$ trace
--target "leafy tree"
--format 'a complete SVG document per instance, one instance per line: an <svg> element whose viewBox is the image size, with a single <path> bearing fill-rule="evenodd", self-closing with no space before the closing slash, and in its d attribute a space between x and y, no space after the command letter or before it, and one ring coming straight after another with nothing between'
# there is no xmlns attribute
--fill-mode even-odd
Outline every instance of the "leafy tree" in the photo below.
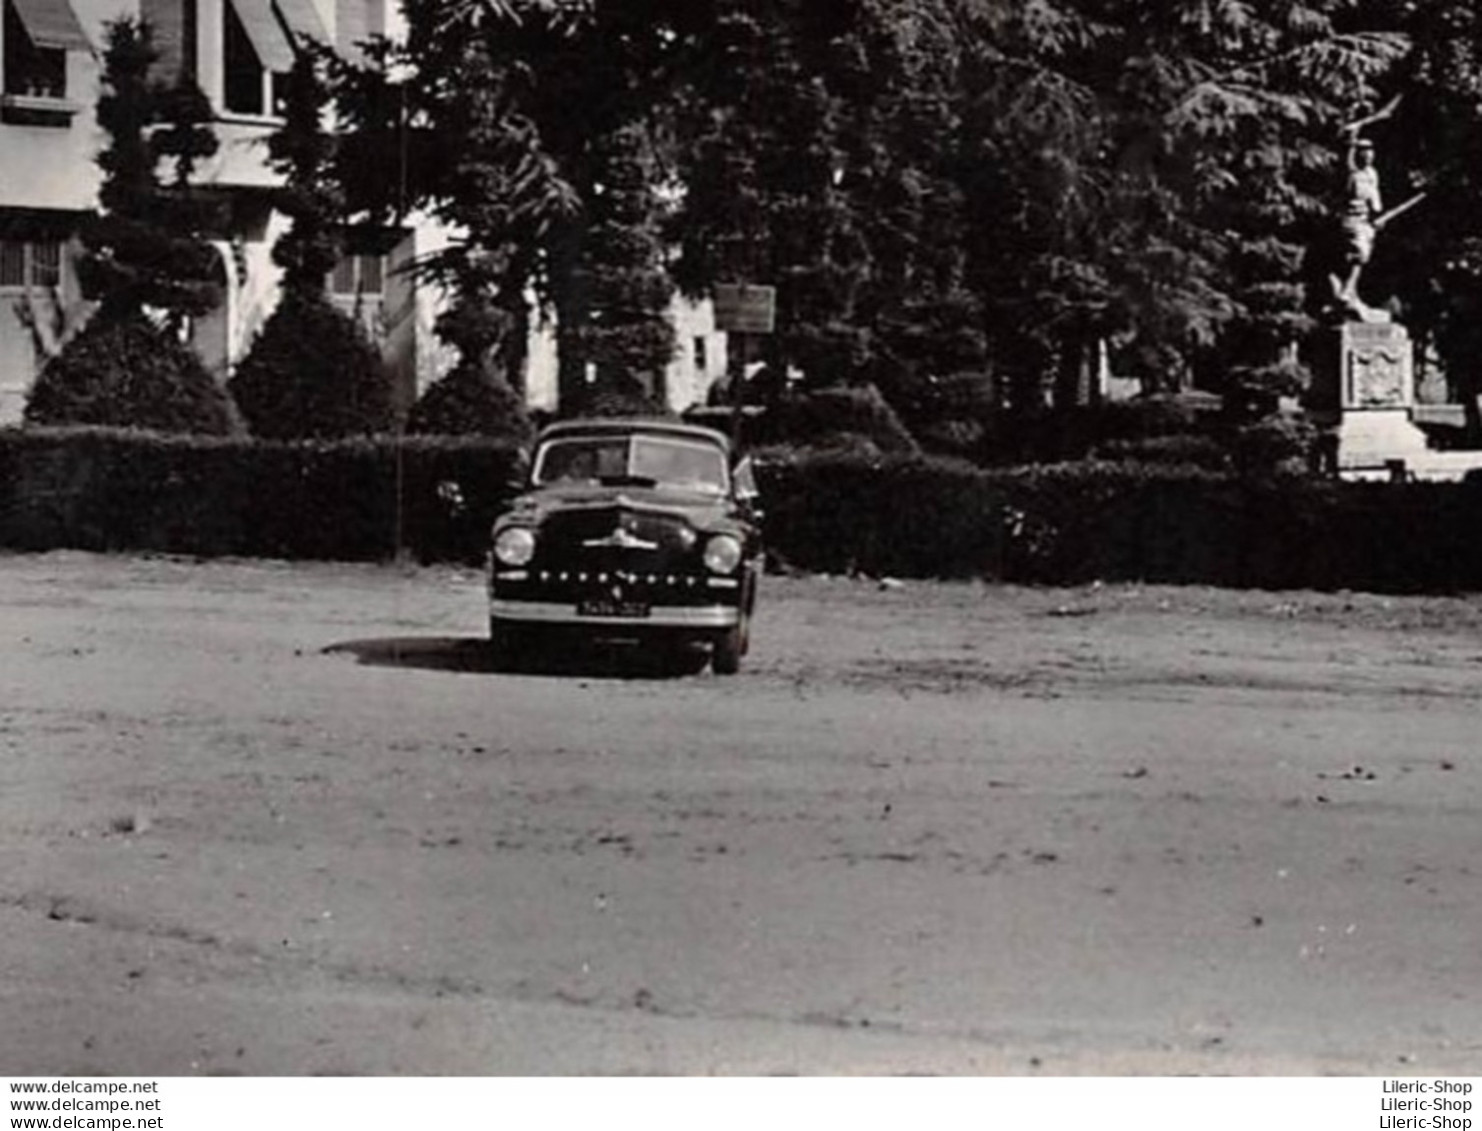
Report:
<svg viewBox="0 0 1482 1131"><path fill-rule="evenodd" d="M981 302L968 286L967 224L969 204L961 176L965 143L962 90L967 26L956 4L939 0L875 0L862 6L862 19L840 80L846 103L841 140L846 162L841 178L868 247L870 268L856 303L855 318L871 332L867 375L906 416L926 427L936 408L935 386L948 375L982 369L985 357Z"/></svg>
<svg viewBox="0 0 1482 1131"><path fill-rule="evenodd" d="M1333 158L1334 123L1344 104L1373 92L1373 83L1405 50L1401 37L1340 26L1344 0L1269 5L1211 4L1187 0L1165 5L1048 0L1025 8L988 9L980 19L979 52L972 72L970 122L983 139L974 191L976 278L987 307L995 354L1019 371L1022 401L1031 401L1062 361L1066 344L1114 334L1124 342L1123 356L1156 385L1182 384L1192 362L1216 355L1251 380L1285 379L1277 350L1302 330L1305 304L1297 264L1305 253L1304 238L1323 208L1315 193Z"/></svg>
<svg viewBox="0 0 1482 1131"><path fill-rule="evenodd" d="M1482 347L1482 219L1474 205L1482 186L1482 15L1474 5L1456 0L1420 0L1402 5L1365 3L1353 18L1407 35L1414 48L1386 81L1384 93L1402 98L1393 115L1369 133L1376 142L1387 207L1420 190L1428 194L1421 204L1380 237L1367 274L1377 297L1392 299L1415 334L1438 352L1456 398L1466 409L1471 444L1482 444L1482 424L1476 409L1482 386L1474 361Z"/></svg>
<svg viewBox="0 0 1482 1131"><path fill-rule="evenodd" d="M520 390L531 318L529 295L548 296L545 247L554 224L577 209L576 193L561 176L528 109L531 76L496 35L516 14L500 5L413 2L408 5L409 37L405 47L374 43L363 66L339 64L334 81L338 106L349 131L336 156L336 179L349 190L349 209L377 220L399 219L414 207L423 207L457 235L451 246L418 264L419 278L447 288L451 305L439 322L438 334L460 351L459 370L479 388L490 365Z"/></svg>
<svg viewBox="0 0 1482 1131"><path fill-rule="evenodd" d="M954 373L992 371L1010 404L1024 412L1077 393L1098 343L1106 339L1157 388L1188 382L1287 389L1305 378L1290 348L1312 322L1308 249L1324 216L1323 191L1334 175L1336 128L1357 101L1374 98L1420 25L1440 29L1460 0L1419 0L1387 15L1378 0L1288 0L1254 3L1040 0L1023 6L986 0L409 0L408 84L363 80L348 103L382 154L397 145L399 180L354 177L371 200L425 203L468 236L460 249L509 321L501 342L522 341L524 298L532 290L558 315L565 395L585 389L586 363L620 340L624 368L644 368L656 302L642 308L622 296L623 287L659 298L661 256L652 234L667 205L679 284L693 296L722 281L772 282L778 289L778 331L767 343L767 373L801 370L809 384L874 383L910 418L941 402L933 383Z"/></svg>
<svg viewBox="0 0 1482 1131"><path fill-rule="evenodd" d="M283 296L228 384L254 435L276 438L331 437L389 431L396 425L391 385L379 353L354 320L333 306L325 292L326 279L342 255L341 226L344 213L342 198L331 176L335 139L324 126L328 97L321 54L307 47L298 54L285 91L285 121L269 142L270 158L285 180L275 195L276 207L290 219L290 226L274 247L273 258L283 270Z"/></svg>
<svg viewBox="0 0 1482 1131"><path fill-rule="evenodd" d="M777 286L777 333L767 341L769 367L782 374L795 365L814 382L827 384L856 375L868 361L868 334L856 317L855 306L868 270L868 252L847 190L843 95L827 82L827 66L857 24L847 5L810 5L800 0L717 0L714 29L696 43L676 149L679 178L686 189L677 227L683 250L678 279L691 294L702 294L715 282L765 283Z"/></svg>

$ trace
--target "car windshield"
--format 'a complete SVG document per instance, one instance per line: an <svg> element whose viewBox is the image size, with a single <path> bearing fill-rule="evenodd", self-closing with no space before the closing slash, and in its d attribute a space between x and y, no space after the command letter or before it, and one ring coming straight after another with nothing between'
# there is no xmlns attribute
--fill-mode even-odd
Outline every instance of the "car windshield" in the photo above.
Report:
<svg viewBox="0 0 1482 1131"><path fill-rule="evenodd" d="M625 436L578 436L553 439L539 448L531 481L539 485L561 482L592 482L632 480L720 495L728 489L727 467L723 450L717 445L681 437L636 434Z"/></svg>

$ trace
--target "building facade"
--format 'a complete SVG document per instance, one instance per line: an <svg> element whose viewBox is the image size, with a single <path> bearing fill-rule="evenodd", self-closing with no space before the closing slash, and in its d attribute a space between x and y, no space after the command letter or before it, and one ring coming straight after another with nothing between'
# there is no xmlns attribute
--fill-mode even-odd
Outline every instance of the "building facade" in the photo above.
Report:
<svg viewBox="0 0 1482 1131"><path fill-rule="evenodd" d="M394 0L4 0L0 30L0 425L19 420L35 374L91 314L75 273L82 226L95 209L101 176L94 160L105 140L94 118L107 23L122 16L142 17L151 27L163 78L190 76L214 107L218 153L198 168L198 179L227 198L229 221L214 244L219 254L224 300L217 310L193 322L192 343L210 370L224 381L276 304L282 275L271 259L272 246L288 224L270 203L277 178L266 162L266 139L278 125L277 76L290 69L298 46L313 39L351 55L372 34L398 35L401 16ZM383 352L405 407L449 362L432 333L440 296L416 285L407 267L417 257L445 243L447 235L428 223L410 223L398 229L351 232L344 259L326 282L333 301L359 321ZM714 333L707 305L675 304L680 346L666 379L667 400L678 409L702 399L709 384L724 369L724 336ZM549 332L536 329L525 382L534 406L554 408L554 349Z"/></svg>

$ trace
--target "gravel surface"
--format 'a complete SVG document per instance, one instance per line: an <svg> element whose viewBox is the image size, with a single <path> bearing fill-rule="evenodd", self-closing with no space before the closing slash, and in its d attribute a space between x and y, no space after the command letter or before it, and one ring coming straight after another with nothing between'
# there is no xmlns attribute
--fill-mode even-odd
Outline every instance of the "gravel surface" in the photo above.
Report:
<svg viewBox="0 0 1482 1131"><path fill-rule="evenodd" d="M56 554L0 557L0 1074L836 1074L1474 1073L1482 1051L1482 775L1476 731L1482 697L1482 601L1119 586L1056 590L818 578L766 578L748 665L738 677L674 676L605 653L498 675L483 654L481 577L461 570Z"/></svg>

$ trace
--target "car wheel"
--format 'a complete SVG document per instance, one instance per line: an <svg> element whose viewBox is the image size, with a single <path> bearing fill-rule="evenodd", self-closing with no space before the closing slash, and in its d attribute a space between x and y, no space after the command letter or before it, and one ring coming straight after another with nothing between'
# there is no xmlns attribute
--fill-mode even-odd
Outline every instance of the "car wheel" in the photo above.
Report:
<svg viewBox="0 0 1482 1131"><path fill-rule="evenodd" d="M733 675L739 671L742 658L748 649L749 641L749 616L743 611L737 625L721 633L714 641L711 662L712 671L718 675Z"/></svg>
<svg viewBox="0 0 1482 1131"><path fill-rule="evenodd" d="M709 659L703 645L697 646L689 642L672 646L667 655L669 670L678 675L695 675L702 671Z"/></svg>
<svg viewBox="0 0 1482 1131"><path fill-rule="evenodd" d="M491 619L489 627L489 654L495 671L510 671L516 666L526 643L522 632L517 628L507 623Z"/></svg>

